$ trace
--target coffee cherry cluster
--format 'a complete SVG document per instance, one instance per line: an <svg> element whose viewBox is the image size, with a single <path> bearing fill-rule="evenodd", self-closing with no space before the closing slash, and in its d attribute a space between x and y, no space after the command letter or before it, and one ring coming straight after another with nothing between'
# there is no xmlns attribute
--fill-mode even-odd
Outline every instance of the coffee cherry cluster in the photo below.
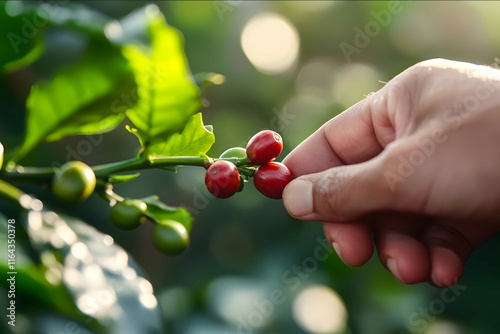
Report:
<svg viewBox="0 0 500 334"><path fill-rule="evenodd" d="M248 163L250 170L253 171L254 183L257 190L267 197L274 199L278 199L282 198L282 194L285 187L291 180L292 174L284 164L274 161L279 155L283 148L283 141L281 136L276 132L269 130L263 130L254 135L248 142L246 149L237 147L229 149L222 154L218 160L211 164L207 171L205 178L205 183L209 192L214 196L220 198L227 198L242 190L244 183L248 181L248 174L241 173L234 163L225 159L235 158L240 161Z"/></svg>
<svg viewBox="0 0 500 334"><path fill-rule="evenodd" d="M92 168L80 161L70 161L61 166L56 172L52 181L52 189L55 195L60 199L72 202L83 201L93 192L96 186L96 178ZM161 220L159 221L154 221L155 225L152 236L153 242L158 249L164 253L170 255L177 255L183 252L189 246L189 234L185 226L179 222L172 220ZM117 201L115 200L111 202L110 217L111 221L115 227L124 230L131 230L140 226L146 219L148 206L144 201L136 199L124 199Z"/></svg>
<svg viewBox="0 0 500 334"><path fill-rule="evenodd" d="M164 253L170 255L180 255L189 245L189 233L184 225L179 222L172 220L160 220L155 222L152 235L153 242L157 248ZM118 202L111 207L110 216L113 225L124 230L129 230L137 228L145 221L148 207L146 203L140 200L125 199L125 200Z"/></svg>
<svg viewBox="0 0 500 334"><path fill-rule="evenodd" d="M110 213L111 221L115 227L125 230L131 230L137 228L148 218L155 223L152 236L153 242L160 251L170 255L176 255L181 253L189 246L189 232L184 225L177 221L165 219L156 219L150 213L150 204L138 199L125 199L113 193L112 188L113 183L100 178L98 183L93 169L81 161L70 161L61 166L54 174L51 185L54 193L60 199L73 202L83 201L91 195L98 185L100 194L108 200L111 206ZM245 184L252 177L256 189L265 196L274 199L280 199L286 185L290 182L292 175L290 171L284 164L273 161L281 154L283 147L283 140L279 134L270 130L263 130L254 135L249 141L246 148L238 147L231 148L222 153L218 159L210 159L205 178L205 183L208 190L213 196L220 198L227 198L243 190ZM0 143L0 168L2 163L3 147Z"/></svg>

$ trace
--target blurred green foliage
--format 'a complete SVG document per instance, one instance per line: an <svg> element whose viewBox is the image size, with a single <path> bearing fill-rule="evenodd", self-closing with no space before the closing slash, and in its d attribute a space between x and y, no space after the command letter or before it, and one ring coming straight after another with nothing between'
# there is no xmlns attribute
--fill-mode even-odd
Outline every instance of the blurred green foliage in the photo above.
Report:
<svg viewBox="0 0 500 334"><path fill-rule="evenodd" d="M227 200L213 199L204 188L203 171L196 168L181 168L176 174L159 171L144 171L139 182L135 180L116 186L123 193L135 199L157 193L164 203L187 206L195 218L190 249L179 258L171 259L160 254L151 243L151 226L145 224L133 233L116 230L107 218L108 206L95 197L82 204L63 206L46 191L28 186L24 188L55 208L81 218L109 234L132 255L149 276L160 304L168 333L206 334L213 333L238 333L238 326L260 307L276 288L283 291L287 301L274 307L272 314L266 317L261 328L251 328L251 333L310 333L297 325L292 303L299 292L315 283L334 289L344 301L348 318L345 333L426 333L430 334L497 333L497 307L500 248L497 236L484 244L469 259L455 299L446 303L441 290L428 285L402 286L382 267L375 255L366 266L358 269L346 267L334 253L317 263L317 268L300 277L291 267L311 265L306 259L313 258L323 232L320 223L295 221L287 215L280 202L265 199L250 185L241 193ZM356 27L363 31L367 24L376 20L373 14L388 9L388 2L268 1L243 2L207 1L172 1L157 3L169 24L183 33L186 55L192 73L215 72L226 76L226 83L206 92L202 101L205 124L213 124L216 141L208 155L216 156L231 146L244 146L252 135L265 127L281 132L285 145L283 156L326 121L381 86L404 69L421 60L440 57L491 65L500 54L498 2L401 2L402 12L390 16L389 22L347 61L340 47L343 42L355 46ZM62 65L70 66L83 57L88 41L88 32L99 35L99 21L94 15L70 14L88 7L100 17L119 19L142 6L142 2L100 1L60 7L60 16L43 31L43 54L38 32L15 56L8 41L2 38L0 64L10 64L22 54L22 65L10 65L11 72L0 79L0 141L10 150L23 141L25 118L25 102L33 82L54 77ZM240 36L245 25L252 17L264 12L272 12L286 18L297 30L300 41L300 55L293 68L281 74L269 76L256 70L242 51ZM130 158L130 147L139 148L139 142L121 126L106 135L70 137L58 142L41 145L24 163L57 166L68 160L76 159L95 164ZM50 311L34 313L45 308L26 298L19 317L50 331L64 331L65 320ZM22 29L22 20L1 20L2 35ZM123 33L130 40L142 41L145 37L133 29ZM98 62L110 61L114 51L103 48ZM71 20L74 29L54 29L65 20ZM13 210L2 204L0 208L8 217ZM74 101L64 105L69 108L78 104L79 93ZM3 308L6 291L2 290L0 303ZM67 300L61 295L56 302L66 305ZM110 93L115 84L109 83L105 92ZM128 81L117 78L123 86ZM73 88L64 84L65 92Z"/></svg>

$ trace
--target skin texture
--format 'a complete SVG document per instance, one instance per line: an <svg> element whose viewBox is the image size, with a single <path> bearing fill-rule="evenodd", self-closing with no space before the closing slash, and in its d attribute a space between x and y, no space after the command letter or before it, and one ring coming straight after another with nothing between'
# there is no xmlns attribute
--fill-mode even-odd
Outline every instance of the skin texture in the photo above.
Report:
<svg viewBox="0 0 500 334"><path fill-rule="evenodd" d="M371 257L375 243L381 263L402 283L411 284L427 281L436 286L443 287L455 284L463 273L464 263L471 252L500 229L500 154L500 70L487 67L440 59L434 59L419 63L401 73L377 92L358 103L325 124L288 155L284 161L296 178L286 187L283 196L285 206L290 214L298 219L323 221L325 235L344 262L352 266L361 266Z"/></svg>

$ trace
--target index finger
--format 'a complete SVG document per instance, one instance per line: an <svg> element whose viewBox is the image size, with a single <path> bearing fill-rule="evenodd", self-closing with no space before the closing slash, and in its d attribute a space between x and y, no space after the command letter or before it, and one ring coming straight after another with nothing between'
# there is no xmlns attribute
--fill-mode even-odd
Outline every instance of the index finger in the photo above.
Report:
<svg viewBox="0 0 500 334"><path fill-rule="evenodd" d="M362 162L371 159L382 151L383 147L378 140L374 129L371 103L376 102L378 91L372 96L364 99L329 121L322 126L294 149L283 161L292 172L295 177L307 174L319 172L337 166Z"/></svg>

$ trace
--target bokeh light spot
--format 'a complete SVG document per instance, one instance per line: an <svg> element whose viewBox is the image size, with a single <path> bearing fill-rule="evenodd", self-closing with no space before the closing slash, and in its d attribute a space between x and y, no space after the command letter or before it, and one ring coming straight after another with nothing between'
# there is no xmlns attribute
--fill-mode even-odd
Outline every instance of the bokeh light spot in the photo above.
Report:
<svg viewBox="0 0 500 334"><path fill-rule="evenodd" d="M253 17L244 27L241 37L241 43L244 53L252 64L260 71L267 74L279 74L291 68L297 60L299 49L299 38L296 30L290 22L281 16L269 13L264 13Z"/></svg>
<svg viewBox="0 0 500 334"><path fill-rule="evenodd" d="M147 293L141 293L139 297L139 299L143 306L147 308L152 309L156 307L158 303L157 304L157 300L153 294Z"/></svg>
<svg viewBox="0 0 500 334"><path fill-rule="evenodd" d="M458 334L462 333L458 325L452 322L448 321L437 321L431 324L430 324L425 334Z"/></svg>
<svg viewBox="0 0 500 334"><path fill-rule="evenodd" d="M334 79L332 86L332 93L333 102L342 104L345 108L349 107L363 99L369 94L378 90L384 86L379 80L383 79L375 67L368 64L355 63L354 63L341 67Z"/></svg>
<svg viewBox="0 0 500 334"><path fill-rule="evenodd" d="M325 286L315 285L306 289L299 294L294 301L293 306L293 313L296 323L307 332L312 333L338 333L343 331L346 325L347 317L347 311L340 296L333 290Z"/></svg>

